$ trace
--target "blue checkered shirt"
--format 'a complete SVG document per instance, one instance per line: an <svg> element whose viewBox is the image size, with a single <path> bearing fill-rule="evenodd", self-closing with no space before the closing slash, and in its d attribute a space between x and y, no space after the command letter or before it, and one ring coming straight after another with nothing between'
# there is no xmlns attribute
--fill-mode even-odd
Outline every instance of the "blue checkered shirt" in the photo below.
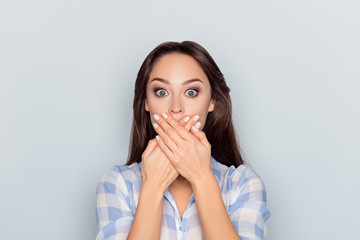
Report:
<svg viewBox="0 0 360 240"><path fill-rule="evenodd" d="M218 183L225 206L234 227L243 240L254 239L265 239L266 235L266 227L264 222L270 215L269 211L266 206L266 193L264 184L258 175L250 168L244 165L235 168L234 166L228 167L218 162L212 157L211 160L211 166ZM131 227L135 214L138 202L142 180L141 173L141 162L129 166L123 165L118 165L106 172L98 184L97 193L97 207L96 212L98 228L97 240L107 239L108 240L115 240L126 239ZM202 235L200 222L193 193L181 220L172 193L167 189L164 195L163 210L160 239L180 239L203 239Z"/></svg>

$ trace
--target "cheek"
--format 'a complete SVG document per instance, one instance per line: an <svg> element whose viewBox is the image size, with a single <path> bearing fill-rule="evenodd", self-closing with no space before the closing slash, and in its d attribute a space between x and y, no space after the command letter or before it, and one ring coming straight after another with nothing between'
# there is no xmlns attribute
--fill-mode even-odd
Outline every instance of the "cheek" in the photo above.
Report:
<svg viewBox="0 0 360 240"><path fill-rule="evenodd" d="M153 98L149 98L147 103L148 109L149 107L149 112L151 115L152 116L155 114L162 114L162 113L167 111L166 105L167 107L167 105L165 101L160 101L159 99Z"/></svg>
<svg viewBox="0 0 360 240"><path fill-rule="evenodd" d="M185 99L186 105L186 109L187 111L199 114L207 113L209 107L210 99L207 95L202 95L197 98L191 99Z"/></svg>

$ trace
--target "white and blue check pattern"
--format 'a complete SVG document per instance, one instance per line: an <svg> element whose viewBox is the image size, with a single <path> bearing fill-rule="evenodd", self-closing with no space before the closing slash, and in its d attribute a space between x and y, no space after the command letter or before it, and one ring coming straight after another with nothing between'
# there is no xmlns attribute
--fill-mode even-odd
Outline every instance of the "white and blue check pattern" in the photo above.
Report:
<svg viewBox="0 0 360 240"><path fill-rule="evenodd" d="M236 230L243 240L261 240L266 238L266 231L265 220L269 218L270 214L266 206L266 193L264 184L258 175L250 168L244 165L235 168L234 166L228 167L218 162L212 156L211 161L211 165L213 172L217 179L224 203L230 218ZM141 162L129 166L123 165L118 165L106 172L98 184L97 195L97 207L96 212L98 228L97 240L107 239L108 240L118 240L126 239L132 224L138 202L142 180L141 175ZM181 219L174 199L168 188L164 194L163 211L160 239L195 239L203 239L202 235L200 222L195 202L194 195L191 196L188 206Z"/></svg>

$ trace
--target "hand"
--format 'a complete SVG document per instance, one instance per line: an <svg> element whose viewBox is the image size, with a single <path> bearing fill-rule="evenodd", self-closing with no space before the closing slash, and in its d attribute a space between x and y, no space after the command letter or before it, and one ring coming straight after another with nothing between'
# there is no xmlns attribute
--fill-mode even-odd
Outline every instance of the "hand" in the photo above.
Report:
<svg viewBox="0 0 360 240"><path fill-rule="evenodd" d="M159 147L179 173L184 177L192 184L198 179L211 173L212 173L211 166L211 146L206 137L205 133L193 126L191 129L191 133L183 126L168 114L164 113L162 117L158 115L154 117L157 122L158 123L153 125L160 137L157 138Z"/></svg>
<svg viewBox="0 0 360 240"><path fill-rule="evenodd" d="M142 155L142 163L141 174L144 182L149 182L152 184L159 186L163 194L170 184L177 178L178 174L176 170L169 161L165 155L157 145L157 140L153 139L149 141L149 142L145 150Z"/></svg>
<svg viewBox="0 0 360 240"><path fill-rule="evenodd" d="M156 140L152 138L149 142L145 150L142 155L142 166L141 173L144 182L148 181L154 184L161 186L161 189L164 193L171 183L176 179L179 174L159 147ZM179 120L178 124L185 128L189 132L190 128L197 122L192 119L188 119L186 116Z"/></svg>

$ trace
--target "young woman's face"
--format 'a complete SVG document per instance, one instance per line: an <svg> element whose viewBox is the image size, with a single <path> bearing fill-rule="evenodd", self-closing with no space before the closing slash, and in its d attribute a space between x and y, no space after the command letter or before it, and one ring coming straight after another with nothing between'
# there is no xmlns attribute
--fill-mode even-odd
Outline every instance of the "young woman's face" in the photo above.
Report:
<svg viewBox="0 0 360 240"><path fill-rule="evenodd" d="M170 114L178 121L186 115L187 116L200 115L201 128L202 129L206 121L207 113L214 110L214 102L211 98L211 87L208 78L198 63L190 56L179 53L172 53L163 56L158 59L153 66L146 89L146 93L145 108L150 114L152 122L154 121L153 117L154 113L160 115L165 112Z"/></svg>

